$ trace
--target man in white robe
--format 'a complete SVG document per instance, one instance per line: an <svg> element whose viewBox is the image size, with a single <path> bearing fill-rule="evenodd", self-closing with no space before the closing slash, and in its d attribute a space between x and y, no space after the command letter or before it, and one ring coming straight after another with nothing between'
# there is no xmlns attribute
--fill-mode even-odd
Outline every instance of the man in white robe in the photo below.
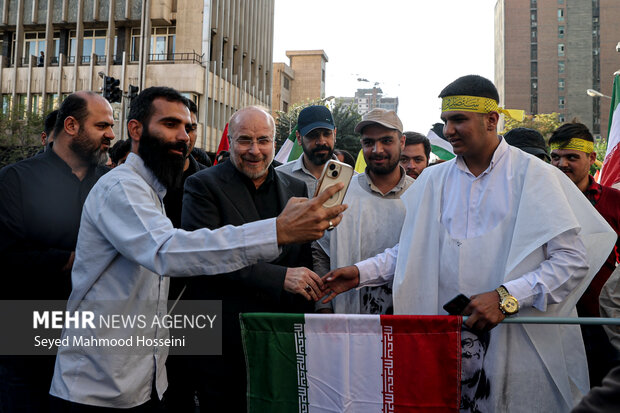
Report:
<svg viewBox="0 0 620 413"><path fill-rule="evenodd" d="M394 111L377 108L365 114L355 128L355 132L360 133L363 153L367 166L365 172L354 176L350 182L344 202L348 205L347 213L337 228L330 232L326 232L323 238L313 244L314 269L319 275L323 275L329 271L374 256L397 243L405 216L405 207L400 197L414 181L399 164L405 141L402 122ZM384 285L353 290L339 296L331 303L325 304L317 303L317 311L356 314L393 314L391 282ZM385 232L383 228L391 228Z"/></svg>
<svg viewBox="0 0 620 413"><path fill-rule="evenodd" d="M578 325L499 324L511 310L500 297L517 301L517 316L576 317L575 303L605 259L615 240L614 232L568 179L551 166L507 144L496 132L500 112L515 117L515 112L498 108L499 97L493 83L479 76L470 75L457 79L441 92L444 132L458 157L425 172L403 197L407 213L399 245L377 256L352 266L326 274L326 288L333 291L330 297L355 286L377 285L393 278L395 314L445 314L441 306L460 292L472 299L464 313L469 316L465 326L479 330L491 330L489 347L483 365L491 387L489 396L476 402L481 411L494 412L569 411L589 389L588 376L583 344Z"/></svg>

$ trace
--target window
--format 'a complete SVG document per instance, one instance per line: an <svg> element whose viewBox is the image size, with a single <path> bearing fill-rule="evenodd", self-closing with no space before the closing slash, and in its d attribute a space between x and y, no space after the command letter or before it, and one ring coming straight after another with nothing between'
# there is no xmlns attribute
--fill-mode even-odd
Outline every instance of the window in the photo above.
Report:
<svg viewBox="0 0 620 413"><path fill-rule="evenodd" d="M563 8L559 8L558 11L558 21L564 21L564 19L565 13Z"/></svg>
<svg viewBox="0 0 620 413"><path fill-rule="evenodd" d="M558 118L558 119L560 123L564 123L565 121L565 115L561 114L560 114Z"/></svg>
<svg viewBox="0 0 620 413"><path fill-rule="evenodd" d="M150 50L151 56L150 60L172 60L175 49L176 31L176 26L167 26L165 27L153 27L151 33L151 48Z"/></svg>
<svg viewBox="0 0 620 413"><path fill-rule="evenodd" d="M57 108L58 108L59 104L58 99L58 94L47 94L46 99L46 107L44 111L49 112Z"/></svg>
<svg viewBox="0 0 620 413"><path fill-rule="evenodd" d="M565 86L565 79L561 78L560 78L558 82L558 89L560 90L564 90Z"/></svg>
<svg viewBox="0 0 620 413"><path fill-rule="evenodd" d="M531 40L532 42L536 42L537 40L537 30L535 27L531 29Z"/></svg>
<svg viewBox="0 0 620 413"><path fill-rule="evenodd" d="M564 38L565 30L565 26L561 25L559 26L558 27L558 37L560 38Z"/></svg>
<svg viewBox="0 0 620 413"><path fill-rule="evenodd" d="M325 69L322 69L322 81L325 82Z"/></svg>
<svg viewBox="0 0 620 413"><path fill-rule="evenodd" d="M93 53L98 57L105 57L106 29L100 30L84 30L82 44L82 56L80 56L82 63L89 63ZM70 58L71 56L74 60L76 56L76 31L70 31Z"/></svg>
<svg viewBox="0 0 620 413"><path fill-rule="evenodd" d="M289 104L285 101L283 101L282 104L283 112L287 113L288 111Z"/></svg>
<svg viewBox="0 0 620 413"><path fill-rule="evenodd" d="M564 44L558 44L558 56L562 57L563 56L565 55L565 48Z"/></svg>
<svg viewBox="0 0 620 413"><path fill-rule="evenodd" d="M140 57L140 47L141 49L140 40L140 27L136 27L131 29L131 49L130 60L136 62L134 61L139 61Z"/></svg>
<svg viewBox="0 0 620 413"><path fill-rule="evenodd" d="M3 94L2 97L2 106L3 114L7 115L10 114L12 101L12 95L10 94Z"/></svg>
<svg viewBox="0 0 620 413"><path fill-rule="evenodd" d="M558 105L559 109L564 109L565 107L565 100L564 96L560 96L558 100Z"/></svg>
<svg viewBox="0 0 620 413"><path fill-rule="evenodd" d="M531 77L537 77L537 62L531 62Z"/></svg>
<svg viewBox="0 0 620 413"><path fill-rule="evenodd" d="M288 78L287 77L283 77L283 85L284 89L289 90L290 88L290 82Z"/></svg>
<svg viewBox="0 0 620 413"><path fill-rule="evenodd" d="M565 62L563 61L559 61L558 64L558 73L564 73L565 71Z"/></svg>
<svg viewBox="0 0 620 413"><path fill-rule="evenodd" d="M537 60L537 44L531 44L531 60Z"/></svg>

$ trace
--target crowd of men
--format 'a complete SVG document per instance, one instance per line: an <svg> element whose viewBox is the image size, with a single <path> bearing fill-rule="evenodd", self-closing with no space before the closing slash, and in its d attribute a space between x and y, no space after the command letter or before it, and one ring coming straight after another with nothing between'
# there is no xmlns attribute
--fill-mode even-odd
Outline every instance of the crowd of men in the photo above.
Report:
<svg viewBox="0 0 620 413"><path fill-rule="evenodd" d="M496 133L502 110L495 85L483 77L472 75L456 79L441 92L443 133L457 157L429 167L432 146L424 134L407 132L395 111L371 109L357 125L366 169L351 179L342 206L326 208L322 204L344 186L336 185L317 195L316 185L328 160L355 161L336 149L337 127L328 108L320 105L303 108L298 117L297 141L304 153L291 163L275 166L275 122L268 110L253 105L234 112L228 124L229 159L200 163L195 147L198 116L196 105L171 88L146 88L132 102L126 126L131 139L112 145L114 120L109 102L94 92L76 92L46 119L42 153L0 170L0 257L8 264L2 299L69 300L67 311L97 311L98 300L124 300L127 314L165 313L169 298L223 301L223 355L215 356L167 357L167 350L138 355L111 354L80 346L61 346L56 357L0 356L0 412L98 412L107 410L193 412L246 410L246 371L238 314L246 312L373 314L447 314L441 306L460 293L469 297L463 339L484 341L485 357L475 372L462 372L485 391L465 390L460 411L587 411L588 406L617 406L620 381L620 332L600 326L501 324L506 316L594 317L620 309L617 284L620 243L620 191L599 185L588 172L596 159L592 135L583 124L565 123L550 136L550 155L543 137L534 130L519 128L502 137ZM167 330L151 326L136 326L122 334L166 338ZM68 325L62 337L77 333ZM104 337L110 332L92 331L90 335ZM108 149L112 168L106 167Z"/></svg>

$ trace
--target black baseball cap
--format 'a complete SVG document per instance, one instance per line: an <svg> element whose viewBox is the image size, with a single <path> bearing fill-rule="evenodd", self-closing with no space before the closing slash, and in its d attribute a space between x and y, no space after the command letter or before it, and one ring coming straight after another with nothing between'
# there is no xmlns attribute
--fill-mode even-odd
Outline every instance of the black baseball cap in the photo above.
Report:
<svg viewBox="0 0 620 413"><path fill-rule="evenodd" d="M504 137L507 143L535 156L542 157L548 160L550 160L544 138L538 131L528 128L515 128L506 133Z"/></svg>
<svg viewBox="0 0 620 413"><path fill-rule="evenodd" d="M303 137L313 130L319 128L323 128L331 130L335 130L335 126L331 111L327 107L320 105L315 105L304 108L299 114L298 119L298 131Z"/></svg>

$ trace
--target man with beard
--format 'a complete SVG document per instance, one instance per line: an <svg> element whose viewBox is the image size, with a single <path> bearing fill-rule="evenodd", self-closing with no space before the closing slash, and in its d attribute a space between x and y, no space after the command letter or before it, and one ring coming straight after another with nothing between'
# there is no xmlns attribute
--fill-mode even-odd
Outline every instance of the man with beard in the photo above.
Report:
<svg viewBox="0 0 620 413"><path fill-rule="evenodd" d="M206 356L191 362L197 370L200 406L210 411L245 411L246 373L238 313L253 312L273 312L296 313L313 312L315 298L319 298L320 290L317 275L308 269L312 264L310 244L287 245L275 260L254 264L233 272L188 280L186 297L190 299L223 300L223 356ZM230 160L198 173L187 179L183 207L183 229L192 230L205 227L213 229L228 225L239 225L277 216L291 197L307 197L307 191L305 183L273 168L275 121L263 108L251 106L237 111L229 121L228 137L230 142Z"/></svg>
<svg viewBox="0 0 620 413"><path fill-rule="evenodd" d="M499 95L493 83L481 76L469 75L455 80L440 92L444 133L453 148L456 158L431 168L421 175L402 198L407 210L398 246L365 261L330 272L323 278L331 297L356 286L379 285L393 279L394 314L445 315L442 306L461 292L472 299L463 314L470 316L464 324L471 329L490 331L490 342L483 367L490 382L490 398L477 401L481 411L529 412L534 411L568 411L588 390L587 366L579 327L568 325L498 324L507 316L517 314L526 316L563 317L576 316L575 303L604 261L616 238L616 234L570 181L557 169L509 145L496 133L500 114L522 118L523 114L498 107Z"/></svg>
<svg viewBox="0 0 620 413"><path fill-rule="evenodd" d="M405 207L400 197L414 181L399 164L405 143L402 122L394 111L377 108L365 114L355 128L355 132L360 133L363 155L367 165L365 172L354 176L351 181L344 201L349 207L347 212L338 228L325 234L323 238L313 244L313 254L315 270L322 275L334 269L352 264L367 258L372 257L397 243L405 216ZM353 290L336 297L332 303L325 304L317 303L317 310L330 313L328 306L332 305L334 313L375 314L393 314L391 282L384 285ZM381 230L389 227L389 231Z"/></svg>
<svg viewBox="0 0 620 413"><path fill-rule="evenodd" d="M133 100L128 118L128 131L132 141L132 150L125 163L111 171L94 186L84 205L72 276L73 287L66 311L91 311L96 319L107 312L133 317L143 316L149 322L130 325L125 328L77 328L73 324L63 329L62 338L86 336L96 342L111 340L127 340L131 337L145 337L161 340L168 338L168 330L150 322L158 315L167 314L169 276L186 276L204 274L219 274L237 270L262 260L273 260L279 255L279 246L318 239L328 227L337 225L346 206L324 209L321 204L344 186L339 186L312 200L291 199L278 217L250 223L239 227L228 226L214 231L205 228L191 232L175 229L164 213L163 199L167 188L177 185L182 177L191 128L191 119L185 98L172 88L152 87L144 90ZM167 387L165 363L169 347L142 347L125 351L100 349L84 343L70 342L59 347L51 389L53 411L92 411L89 406L148 409L160 399ZM106 303L115 304L115 308L106 308Z"/></svg>
<svg viewBox="0 0 620 413"><path fill-rule="evenodd" d="M112 129L114 120L110 104L100 96L91 92L78 92L67 97L61 105L54 129L54 145L39 155L3 168L0 172L0 257L3 264L3 284L0 290L0 298L4 300L67 300L71 291L70 274L73 262L83 204L93 185L108 170L101 164L114 136ZM0 362L0 411L46 412L48 393L53 371L54 357L1 357Z"/></svg>
<svg viewBox="0 0 620 413"><path fill-rule="evenodd" d="M308 188L308 193L309 197L313 197L316 189L317 182L323 170L325 163L331 159L337 159L333 154L337 130L331 112L327 107L320 105L305 107L299 114L298 119L296 136L298 144L302 146L303 150L303 154L296 160L278 167L277 170L292 176L305 182Z"/></svg>
<svg viewBox="0 0 620 413"><path fill-rule="evenodd" d="M400 161L408 176L417 179L421 172L428 166L431 149L430 140L425 136L416 132L404 132L405 138L405 147L401 154Z"/></svg>
<svg viewBox="0 0 620 413"><path fill-rule="evenodd" d="M577 187L594 207L616 232L620 236L620 191L613 188L599 185L590 174L590 168L596 160L596 153L594 149L594 139L586 125L579 123L566 123L555 130L552 134L549 141L551 148L551 164L561 170ZM581 327L588 360L590 383L592 387L600 385L602 380L611 368L618 357L602 326L582 325ZM599 300L601 289L615 269L619 261L620 239L617 239L615 248L611 249L609 256L584 293L577 303L577 311L580 317L599 317Z"/></svg>
<svg viewBox="0 0 620 413"><path fill-rule="evenodd" d="M183 187L187 178L197 172L207 168L196 160L192 154L197 137L197 106L192 100L187 101L190 114L192 127L188 134L189 135L188 150L183 167L183 174L179 185L172 188L168 188L164 200L166 214L173 224L175 228L181 228L181 218L183 194Z"/></svg>

